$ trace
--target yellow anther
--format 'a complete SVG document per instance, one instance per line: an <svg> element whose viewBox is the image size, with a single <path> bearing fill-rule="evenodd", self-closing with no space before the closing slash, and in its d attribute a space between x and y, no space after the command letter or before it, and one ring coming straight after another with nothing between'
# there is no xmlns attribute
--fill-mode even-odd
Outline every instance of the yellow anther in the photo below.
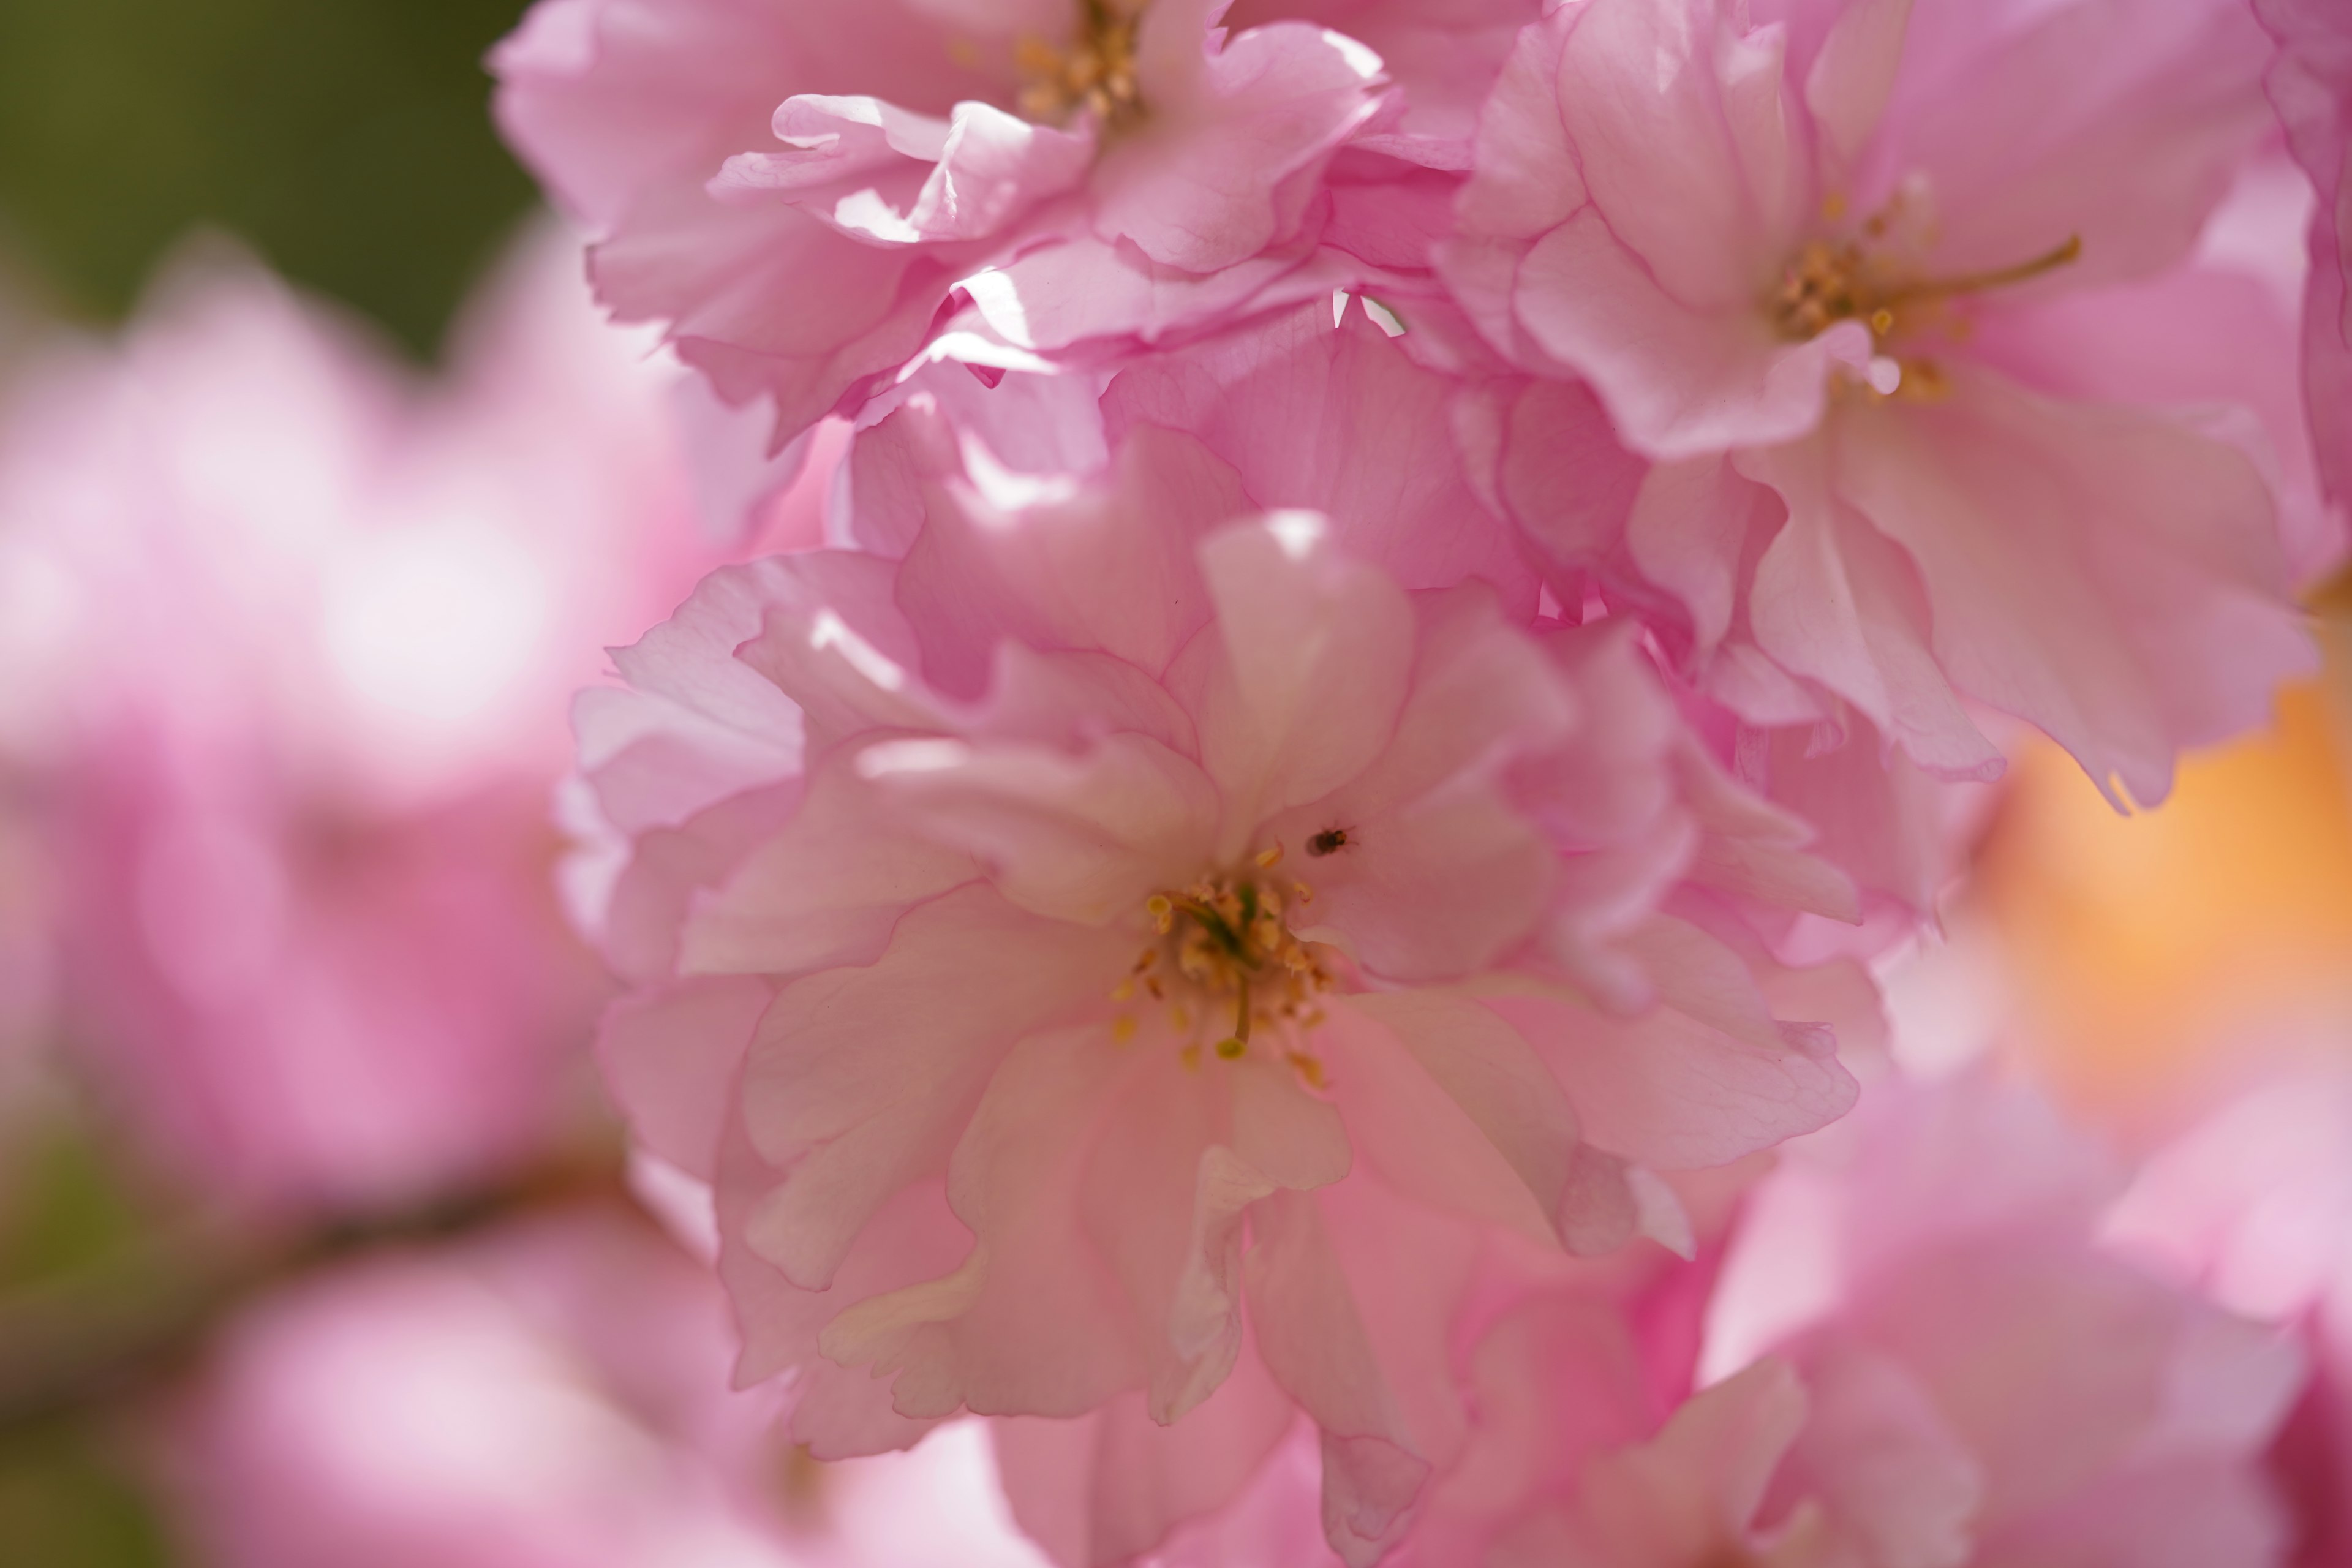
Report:
<svg viewBox="0 0 2352 1568"><path fill-rule="evenodd" d="M1122 1015L1114 1018L1111 1026L1112 1038L1116 1044L1124 1045L1132 1041L1138 1033L1139 1023L1136 1017L1130 1015Z"/></svg>
<svg viewBox="0 0 2352 1568"><path fill-rule="evenodd" d="M1109 994L1110 999L1115 1003L1125 1003L1132 1000L1136 994L1136 988L1133 980L1122 980Z"/></svg>
<svg viewBox="0 0 2352 1568"><path fill-rule="evenodd" d="M1284 846L1278 840L1271 848L1261 851L1255 857L1255 864L1262 868L1271 868L1279 863L1284 854Z"/></svg>
<svg viewBox="0 0 2352 1568"><path fill-rule="evenodd" d="M1317 1058L1302 1052L1291 1052L1287 1058L1299 1079L1307 1088L1319 1090L1327 1087L1328 1079L1324 1067Z"/></svg>
<svg viewBox="0 0 2352 1568"><path fill-rule="evenodd" d="M1821 210L1823 220L1830 223L1836 223L1843 220L1848 210L1848 200L1844 194L1833 191L1824 195L1821 205Z"/></svg>
<svg viewBox="0 0 2352 1568"><path fill-rule="evenodd" d="M1188 1044L1180 1050L1180 1062L1187 1071L1197 1072L1201 1068L1202 1061L1202 1050L1198 1044Z"/></svg>
<svg viewBox="0 0 2352 1568"><path fill-rule="evenodd" d="M1295 881L1291 884L1293 895L1301 905L1311 903L1315 895L1312 888L1302 881Z"/></svg>
<svg viewBox="0 0 2352 1568"><path fill-rule="evenodd" d="M1079 26L1068 45L1058 47L1033 35L1015 45L1014 63L1024 82L1018 100L1024 114L1039 122L1061 124L1083 110L1093 113L1106 130L1126 129L1142 117L1143 106L1137 68L1138 16L1142 6L1118 0L1076 0Z"/></svg>
<svg viewBox="0 0 2352 1568"><path fill-rule="evenodd" d="M1817 239L1806 242L1790 263L1767 309L1784 337L1806 342L1841 321L1865 322L1879 346L1900 331L1955 321L1937 309L1941 302L2024 283L2078 260L2083 247L2079 237L2072 237L2042 255L2011 266L1946 277L1922 276L1888 264L1871 249L1891 227L1889 215L1883 210L1862 225L1862 238L1832 244Z"/></svg>
<svg viewBox="0 0 2352 1568"><path fill-rule="evenodd" d="M1283 852L1278 845L1253 855L1234 871L1213 874L1181 889L1169 889L1152 896L1146 905L1165 936L1137 959L1130 980L1163 1003L1179 1040L1187 1040L1196 1060L1213 1050L1219 1058L1232 1061L1248 1054L1256 1026L1280 1027L1283 1038L1268 1044L1276 1056L1286 1049L1304 1007L1312 996L1333 986L1331 977L1316 959L1314 947L1293 934L1283 918L1286 894L1259 874ZM1198 1040L1195 1019L1202 1016L1232 1021L1223 1040ZM1302 901L1312 894L1302 882L1286 885Z"/></svg>

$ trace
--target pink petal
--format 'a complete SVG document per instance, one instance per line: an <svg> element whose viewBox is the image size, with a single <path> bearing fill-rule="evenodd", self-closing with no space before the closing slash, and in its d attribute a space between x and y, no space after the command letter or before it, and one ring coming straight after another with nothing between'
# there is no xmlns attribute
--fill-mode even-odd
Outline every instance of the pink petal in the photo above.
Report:
<svg viewBox="0 0 2352 1568"><path fill-rule="evenodd" d="M1587 208L1536 243L1520 268L1515 300L1517 320L1546 352L1589 378L1627 445L1654 458L1671 459L1796 439L1819 425L1825 407L1829 380L1836 365L1862 366L1872 353L1868 331L1859 322L1840 322L1809 342L1790 344L1779 338L1749 291L1736 302L1708 310L1685 304L1662 289L1640 257L1617 239L1596 208Z"/></svg>
<svg viewBox="0 0 2352 1568"><path fill-rule="evenodd" d="M1134 1309L1083 1242L1082 1174L1095 1142L1116 1131L1113 1110L1128 1079L1155 1065L1140 1053L1118 1048L1100 1023L1031 1035L1003 1055L957 1145L950 1174L950 1202L975 1237L973 1250L951 1275L856 1304L829 1324L821 1343L828 1358L853 1367L873 1361L877 1377L893 1378L894 1407L912 1415L942 1415L963 1406L982 1414L1082 1415L1142 1381L1143 1368Z"/></svg>
<svg viewBox="0 0 2352 1568"><path fill-rule="evenodd" d="M861 756L859 765L885 797L898 801L908 824L986 867L1005 900L1034 913L1099 928L1140 915L1145 900L1160 888L1186 883L1207 860L1219 813L1215 787L1192 762L1142 735L1115 733L1076 758L1057 749L1001 745L936 752L945 742L878 746ZM870 839L851 844L856 854L875 855Z"/></svg>
<svg viewBox="0 0 2352 1568"><path fill-rule="evenodd" d="M1759 287L1769 283L1811 203L1781 79L1783 42L1775 27L1738 35L1717 0L1601 1L1585 6L1564 43L1556 92L1595 211L1591 222L1647 273L1656 291L1680 308L1696 313L1738 312L1761 321L1755 304Z"/></svg>
<svg viewBox="0 0 2352 1568"><path fill-rule="evenodd" d="M1940 237L1927 257L1936 274L1948 276L2015 265L2079 237L2082 258L2042 287L2070 289L2148 275L2184 258L2242 159L2269 126L2259 81L2268 51L2246 6L2220 0L2080 0L2027 15L2000 16L1990 7L1920 7L1913 19L1906 61L1874 155L1874 191L1913 173L1924 179Z"/></svg>
<svg viewBox="0 0 2352 1568"><path fill-rule="evenodd" d="M1323 1515L1327 1538L1350 1568L1369 1568L1401 1536L1430 1468L1405 1435L1320 1217L1308 1198L1286 1192L1265 1200L1256 1213L1257 1245L1249 1256L1248 1272L1252 1318L1267 1367L1321 1427L1324 1462Z"/></svg>
<svg viewBox="0 0 2352 1568"><path fill-rule="evenodd" d="M1211 666L1198 713L1205 766L1229 795L1229 837L1285 807L1316 800L1362 771L1384 744L1405 697L1412 644L1412 611L1402 594L1382 574L1340 557L1321 541L1325 524L1309 515L1291 512L1262 524L1228 530L1202 547L1201 563L1217 609L1221 659ZM1234 841L1219 848L1237 852L1245 846Z"/></svg>
<svg viewBox="0 0 2352 1568"><path fill-rule="evenodd" d="M1230 469L1194 441L1150 430L1120 444L1107 484L1076 490L1066 483L1032 485L974 455L980 476L925 489L925 524L907 552L896 595L924 649L924 668L936 685L962 697L980 694L997 643L1014 639L1036 648L1101 649L1157 676L1205 619L1209 605L1193 554L1199 539L1253 509Z"/></svg>
<svg viewBox="0 0 2352 1568"><path fill-rule="evenodd" d="M1022 1036L1109 989L1129 956L1124 940L1023 915L988 890L973 887L921 906L901 921L888 950L872 966L823 972L787 985L763 1019L746 1066L741 1094L751 1139L769 1163L790 1172L750 1222L754 1247L803 1288L820 1289L841 1261L867 1216L897 1190L941 1171L994 1066Z"/></svg>
<svg viewBox="0 0 2352 1568"><path fill-rule="evenodd" d="M1860 409L1837 447L1839 493L1918 562L1939 662L1969 695L2031 720L2074 752L2096 782L2117 779L2135 800L2156 802L2168 790L2173 752L2257 725L2278 682L2307 666L2310 654L2298 621L2281 598L2284 574L2267 489L2238 453L2173 423L2129 411L2049 402L1973 375L1945 403Z"/></svg>
<svg viewBox="0 0 2352 1568"><path fill-rule="evenodd" d="M710 975L751 974L784 978L818 969L874 963L887 944L900 917L908 909L976 878L979 868L967 855L910 835L892 820L887 804L857 778L856 759L836 756L814 772L799 808L781 830L749 853L717 891L700 900L686 927L678 952L680 973Z"/></svg>
<svg viewBox="0 0 2352 1568"><path fill-rule="evenodd" d="M1789 507L1789 520L1756 567L1750 610L1760 648L1790 672L1818 681L1856 705L1927 771L1948 778L1992 777L2002 765L2000 752L1969 718L1930 645L1932 599L1919 583L1917 567L1832 490L1826 440L1744 457L1741 471L1773 487ZM1836 434L1842 450L1850 432L1843 425Z"/></svg>
<svg viewBox="0 0 2352 1568"><path fill-rule="evenodd" d="M754 978L699 980L614 1003L604 1016L596 1042L597 1061L614 1098L628 1116L632 1135L661 1158L703 1181L714 1180L734 1081L773 989Z"/></svg>
<svg viewBox="0 0 2352 1568"><path fill-rule="evenodd" d="M1355 1140L1389 1184L1412 1195L1534 1235L1566 1239L1581 1217L1575 1201L1579 1132L1576 1115L1543 1063L1510 1026L1475 1003L1433 991L1354 996L1335 1008L1334 1039L1342 1043L1335 1066L1336 1092Z"/></svg>
<svg viewBox="0 0 2352 1568"><path fill-rule="evenodd" d="M1104 240L1128 239L1155 263L1205 274L1246 260L1276 240L1296 214L1283 211L1280 188L1294 175L1334 150L1373 113L1380 61L1360 45L1297 23L1276 23L1233 35L1203 54L1206 25L1223 6L1222 0L1166 0L1144 15L1136 65L1148 108L1141 126L1112 142L1102 156L1093 184L1094 228Z"/></svg>
<svg viewBox="0 0 2352 1568"><path fill-rule="evenodd" d="M1853 1104L1857 1088L1846 1068L1771 1022L1742 965L1728 951L1685 928L1670 967L1662 950L1649 952L1647 966L1664 1000L1643 1016L1622 1020L1531 995L1490 995L1485 1001L1534 1044L1566 1092L1587 1137L1599 1147L1643 1164L1671 1171L1720 1164L1832 1121Z"/></svg>
<svg viewBox="0 0 2352 1568"><path fill-rule="evenodd" d="M1335 327L1328 301L1318 300L1240 334L1211 339L1196 347L1143 361L1121 372L1103 397L1106 420L1115 438L1143 439L1153 426L1191 432L1235 468L1249 497L1259 508L1309 507L1326 513L1349 552L1389 569L1407 588L1449 586L1473 576L1491 584L1513 605L1530 604L1534 587L1507 538L1482 516L1461 478L1450 444L1448 405L1456 384L1417 366L1356 307Z"/></svg>
<svg viewBox="0 0 2352 1568"><path fill-rule="evenodd" d="M1071 1568L1109 1568L1160 1546L1178 1525L1222 1509L1247 1483L1294 1419L1294 1407L1254 1357L1247 1357L1213 1395L1176 1426L1151 1422L1137 1396L1126 1395L1089 1416L1069 1421L1016 1418L996 1422L993 1432L1004 1487L1015 1516L1024 1530Z"/></svg>

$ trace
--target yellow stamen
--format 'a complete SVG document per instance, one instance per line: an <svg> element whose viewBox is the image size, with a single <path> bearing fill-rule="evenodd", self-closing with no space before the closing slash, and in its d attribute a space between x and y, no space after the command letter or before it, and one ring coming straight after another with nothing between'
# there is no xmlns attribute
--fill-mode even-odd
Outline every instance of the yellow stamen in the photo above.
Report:
<svg viewBox="0 0 2352 1568"><path fill-rule="evenodd" d="M1080 24L1067 45L1059 47L1034 36L1023 38L1015 47L1014 62L1024 82L1019 99L1020 110L1034 121L1061 125L1083 111L1091 113L1107 131L1126 130L1141 119L1144 110L1136 62L1139 5L1130 7L1121 0L1077 0Z"/></svg>
<svg viewBox="0 0 2352 1568"><path fill-rule="evenodd" d="M1807 242L1789 268L1769 307L1781 333L1796 341L1809 340L1837 322L1851 320L1864 321L1881 345L1903 325L1906 310L2026 282L2079 259L2083 247L2080 237L2073 237L2046 253L2015 265L1952 277L1890 279L1858 241L1833 246L1821 240ZM1864 225L1864 234L1874 240L1885 231L1884 213Z"/></svg>
<svg viewBox="0 0 2352 1568"><path fill-rule="evenodd" d="M1278 840L1271 848L1259 852L1255 858L1255 864L1262 868L1270 869L1280 862L1284 854L1284 846Z"/></svg>
<svg viewBox="0 0 2352 1568"><path fill-rule="evenodd" d="M1114 1018L1111 1028L1112 1037L1115 1043L1124 1045L1132 1041L1138 1032L1139 1025L1137 1018L1130 1015L1122 1015Z"/></svg>
<svg viewBox="0 0 2352 1568"><path fill-rule="evenodd" d="M1889 290L1881 298L1896 304L1914 300L1953 297L1984 291L2025 282L2078 260L2084 248L2080 236L2074 236L2042 255L2015 265L1948 279L1931 279Z"/></svg>
<svg viewBox="0 0 2352 1568"><path fill-rule="evenodd" d="M1332 976L1315 957L1316 949L1291 933L1284 920L1285 894L1258 875L1282 852L1280 845L1252 855L1238 872L1212 875L1180 889L1153 894L1146 907L1164 938L1136 962L1131 978L1169 1005L1169 1016L1180 1039L1192 1033L1194 1016L1205 1010L1213 1018L1232 1008L1230 1032L1205 1047L1231 1062L1247 1056L1259 1023L1279 1026L1289 1043L1312 996L1333 987ZM1307 897L1304 884L1292 884L1292 890ZM1201 1041L1191 1045L1197 1058L1203 1054Z"/></svg>

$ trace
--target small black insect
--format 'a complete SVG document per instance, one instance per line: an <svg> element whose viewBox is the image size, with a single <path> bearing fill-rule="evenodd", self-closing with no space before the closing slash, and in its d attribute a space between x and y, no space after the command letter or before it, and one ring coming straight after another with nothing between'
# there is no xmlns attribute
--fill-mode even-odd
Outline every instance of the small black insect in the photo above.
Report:
<svg viewBox="0 0 2352 1568"><path fill-rule="evenodd" d="M1307 852L1311 858L1323 858L1347 847L1350 842L1350 830L1344 828L1330 828L1317 833L1308 840Z"/></svg>

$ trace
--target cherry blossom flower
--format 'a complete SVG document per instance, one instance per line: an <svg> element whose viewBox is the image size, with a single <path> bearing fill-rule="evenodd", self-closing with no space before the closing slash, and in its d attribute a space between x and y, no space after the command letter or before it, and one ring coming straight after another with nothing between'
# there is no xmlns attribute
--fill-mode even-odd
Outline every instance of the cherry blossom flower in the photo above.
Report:
<svg viewBox="0 0 2352 1568"><path fill-rule="evenodd" d="M1459 1361L1476 1415L1455 1467L1438 1477L1397 1564L1481 1563L1501 1568L1958 1568L2062 1563L2283 1563L2289 1524L2264 1461L2304 1373L2296 1350L2148 1268L2150 1218L2239 1213L2221 1190L2168 1178L2171 1197L2202 1190L2201 1203L2142 1203L2133 1242L2103 1234L2117 1173L2031 1094L1967 1077L1935 1087L1882 1080L1842 1123L1783 1146L1780 1168L1738 1195L1728 1255L1616 1275L1535 1278L1486 1321ZM1272 1549L1298 1509L1299 1480L1271 1466L1255 1512L1229 1518L1240 1561L1293 1561ZM2294 1117L2286 1152L2253 1163L2269 1177L2322 1146L2312 1135L2341 1121L2341 1102ZM2324 1208L2293 1207L2300 1235L2341 1257ZM2196 1164L2208 1176L2246 1171L2243 1145L2212 1144ZM2242 1285L2282 1255L2235 1231ZM1704 1301L1705 1338L1683 1331L1685 1303Z"/></svg>
<svg viewBox="0 0 2352 1568"><path fill-rule="evenodd" d="M1783 1168L1757 1189L1710 1308L1709 1369L1738 1366L1769 1348L1801 1378L1808 1407L1764 1496L1760 1518L1789 1538L1817 1541L1812 1551L1765 1559L1829 1563L2279 1563L2289 1542L2287 1518L2262 1462L2305 1375L2295 1347L2132 1264L2101 1236L2120 1173L2032 1093L1967 1075L1937 1086L1875 1086L1853 1118L1786 1151Z"/></svg>
<svg viewBox="0 0 2352 1568"><path fill-rule="evenodd" d="M2294 1505L2299 1537L2291 1561L2303 1568L2323 1568L2352 1558L2352 1079L2335 1058L2330 1047L2270 1070L2202 1115L2151 1154L2108 1223L2112 1244L2181 1284L2252 1318L2280 1325L2304 1346L2315 1377L2270 1455L2273 1479Z"/></svg>
<svg viewBox="0 0 2352 1568"><path fill-rule="evenodd" d="M1254 520L1229 468L1179 435L1140 430L1094 486L1015 474L968 446L963 473L925 480L919 529L900 555L809 553L716 574L672 622L616 658L633 689L590 691L578 710L586 777L634 850L602 915L605 945L638 989L604 1033L607 1075L652 1152L716 1185L725 1275L746 1331L745 1379L797 1368L795 1430L825 1456L900 1445L955 1411L1073 1418L1116 1407L1131 1467L1110 1466L1076 1560L1118 1562L1230 1495L1301 1409L1320 1427L1326 1533L1348 1562L1370 1563L1403 1530L1421 1480L1461 1430L1443 1358L1459 1258L1486 1234L1550 1251L1608 1252L1640 1233L1686 1246L1688 1218L1655 1171L1726 1163L1839 1114L1853 1092L1832 1037L1868 1047L1875 1006L1853 966L1783 970L1740 917L1750 900L1852 912L1852 888L1802 852L1803 827L1737 789L1690 740L1622 626L1522 630L1480 584L1409 594L1313 513Z"/></svg>
<svg viewBox="0 0 2352 1568"><path fill-rule="evenodd" d="M1009 1525L977 1428L948 1428L914 1453L824 1467L789 1451L773 1434L773 1396L728 1391L724 1297L706 1272L630 1218L584 1210L514 1223L441 1249L380 1255L271 1292L231 1320L190 1381L163 1403L143 1438L181 1530L214 1561L254 1568L301 1568L330 1559L362 1568L404 1568L426 1560L464 1568L565 1564L570 1568L1043 1568L1043 1560Z"/></svg>
<svg viewBox="0 0 2352 1568"><path fill-rule="evenodd" d="M0 586L16 682L0 722L43 847L39 875L53 889L63 1028L148 1155L212 1196L290 1206L397 1202L504 1164L588 1100L579 1058L605 985L550 895L549 800L570 754L562 698L599 668L598 644L641 631L729 550L702 538L669 404L683 372L655 367L597 320L568 267L569 240L548 236L520 255L461 335L463 363L446 388L418 388L356 334L243 263L190 263L166 283L119 346L60 352L19 384L0 461ZM731 506L761 494L756 432Z"/></svg>
<svg viewBox="0 0 2352 1568"><path fill-rule="evenodd" d="M2306 1082L2213 1136L2109 1218L2119 1173L2031 1094L1970 1077L1935 1086L1878 1081L1844 1121L1782 1146L1777 1171L1738 1174L1704 1196L1698 1258L1631 1258L1492 1274L1454 1356L1470 1424L1391 1561L1396 1568L1475 1563L1502 1568L2014 1568L2048 1563L2264 1564L2289 1562L2291 1491L2312 1521L2336 1517L2327 1479L2343 1458L2300 1413L2273 1448L2305 1374L2295 1346L2202 1299L2183 1262L2252 1314L2276 1315L2340 1264L2341 1160L2312 1164L2340 1128L2346 1101ZM1313 1487L1293 1444L1270 1455L1246 1492L1175 1541L1164 1560L1178 1568L1223 1562L1324 1563L1297 1534ZM2245 1133L2272 1141L2252 1160ZM2320 1182L2280 1184L2291 1168Z"/></svg>
<svg viewBox="0 0 2352 1568"><path fill-rule="evenodd" d="M1110 439L1145 426L1191 434L1233 468L1253 504L1328 510L1357 547L1376 549L1412 587L1473 579L1491 584L1511 614L1533 622L1542 596L1582 613L1601 594L1597 576L1574 563L1559 542L1639 482L1639 468L1593 419L1584 423L1585 441L1561 444L1559 426L1496 426L1491 380L1420 363L1415 346L1444 331L1426 300L1404 306L1408 325L1394 336L1360 302L1334 312L1318 302L1195 345L1129 359L1109 382L1099 405ZM1753 725L1686 683L1677 688L1686 720L1727 770L1813 828L1808 848L1852 879L1874 921L1834 940L1864 951L1910 931L1958 873L1956 830L1982 803L1857 735L1844 746L1823 748L1813 727ZM1503 519L1547 514L1546 533L1517 532ZM1809 938L1822 938L1822 921L1798 914L1793 924Z"/></svg>
<svg viewBox="0 0 2352 1568"><path fill-rule="evenodd" d="M2308 658L2294 616L2260 432L2179 402L2176 374L2138 399L2043 367L2053 343L2095 358L2121 337L2203 332L2211 317L2157 290L2120 323L2100 317L2108 298L2178 269L2268 121L2259 87L2264 43L2242 5L2197 3L1975 5L1826 0L1742 10L1710 0L1589 0L1525 32L1483 116L1477 172L1463 194L1440 270L1496 350L1538 379L1503 399L1487 421L1506 493L1532 533L1649 615L1708 690L1754 721L1881 738L1935 775L1981 778L2001 763L1969 704L2016 713L2063 742L2113 798L2161 799L2178 751L2255 723L2275 682Z"/></svg>
<svg viewBox="0 0 2352 1568"><path fill-rule="evenodd" d="M786 440L828 412L854 413L943 331L1012 363L1089 344L1111 349L1199 331L1368 276L1427 272L1427 248L1466 160L1472 109L1533 0L1490 0L1467 7L1386 0L1296 8L1209 0L881 0L867 5L787 4L778 0L544 0L493 57L506 134L560 198L601 236L592 259L600 294L625 319L665 321L681 356L706 371L730 403L767 402ZM1371 47L1316 23L1327 16L1412 51L1400 95Z"/></svg>

